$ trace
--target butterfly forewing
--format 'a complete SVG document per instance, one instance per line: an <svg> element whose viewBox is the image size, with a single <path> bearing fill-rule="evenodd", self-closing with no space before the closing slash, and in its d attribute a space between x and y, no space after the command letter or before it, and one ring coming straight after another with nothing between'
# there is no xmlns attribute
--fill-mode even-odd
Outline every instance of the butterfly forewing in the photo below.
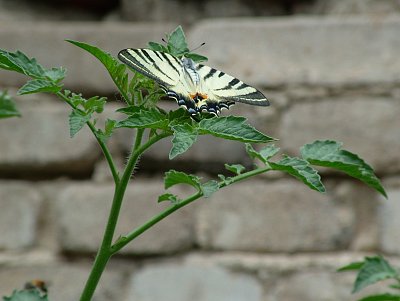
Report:
<svg viewBox="0 0 400 301"><path fill-rule="evenodd" d="M137 71L152 79L167 88L173 87L178 83L182 73L182 64L179 59L167 53L145 49L126 49L119 52L118 56L120 60Z"/></svg>

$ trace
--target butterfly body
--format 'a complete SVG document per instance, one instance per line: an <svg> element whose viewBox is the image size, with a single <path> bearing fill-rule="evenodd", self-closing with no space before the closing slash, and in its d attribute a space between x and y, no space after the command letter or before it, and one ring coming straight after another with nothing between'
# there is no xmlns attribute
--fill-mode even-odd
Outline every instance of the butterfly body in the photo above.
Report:
<svg viewBox="0 0 400 301"><path fill-rule="evenodd" d="M204 110L217 116L222 109L227 109L236 102L240 102L262 106L268 106L269 102L261 92L236 78L216 69L201 64L195 63L191 58L178 58L167 53L145 49L124 49L118 55L120 60L137 71L159 83L162 88L170 98L175 99L179 105L185 107L193 118Z"/></svg>

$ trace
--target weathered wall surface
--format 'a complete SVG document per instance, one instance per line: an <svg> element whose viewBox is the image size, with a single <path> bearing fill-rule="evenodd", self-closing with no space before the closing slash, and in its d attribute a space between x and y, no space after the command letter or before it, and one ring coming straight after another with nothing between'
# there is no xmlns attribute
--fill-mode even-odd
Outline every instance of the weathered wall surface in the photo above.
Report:
<svg viewBox="0 0 400 301"><path fill-rule="evenodd" d="M225 114L237 113L248 117L251 123L269 135L280 138L278 144L286 153L297 154L300 146L316 139L333 139L344 142L345 149L358 153L377 170L389 194L389 200L384 200L369 188L340 174L323 173L328 193L318 194L288 177L261 177L223 190L206 200L201 200L168 218L131 245L112 261L101 282L95 300L267 300L355 300L362 295L350 295L354 275L335 273L337 268L370 253L385 253L400 257L400 59L400 15L384 13L398 10L396 1L369 1L367 8L359 1L321 1L292 5L291 10L309 14L301 17L209 19L190 24L185 31L192 46L206 42L201 51L210 58L208 63L260 88L270 99L272 107L262 108L239 105ZM15 97L23 118L0 120L0 295L8 294L29 279L38 278L50 281L50 299L64 301L78 299L102 234L113 191L112 182L95 141L88 131L83 131L70 140L68 130L68 107L50 95ZM178 24L171 16L155 23L145 22L138 17L127 23L109 21L121 18L114 14L105 21L79 22L30 19L25 22L10 20L10 14L20 14L16 9L0 13L0 48L11 50L20 49L46 66L65 66L68 70L66 88L88 94L105 94L117 99L115 88L103 69L92 57L62 40L73 39L95 44L115 55L118 50L128 47L144 47L149 40L158 41ZM240 144L204 138L185 155L173 161L168 161L169 142L161 143L141 160L142 165L129 187L116 236L124 234L161 210L165 204L156 204L157 196L163 191L162 173L170 168L195 170L200 174L221 171L224 162L248 164L245 152ZM110 140L110 147L121 163L133 140L130 131L121 130ZM12 95L25 80L15 74L0 72L0 89L8 89ZM154 10L142 6L151 20L172 7ZM218 1L206 1L202 14L213 17L210 5L223 5ZM123 1L121 13L126 20L133 8L129 1ZM284 9L272 0L269 15L283 14ZM235 8L247 5L236 0L227 14L236 16ZM118 103L107 104L107 113L112 115ZM250 8L242 8L246 16L254 15ZM175 103L165 103L166 107L176 108ZM189 9L171 1L181 10Z"/></svg>

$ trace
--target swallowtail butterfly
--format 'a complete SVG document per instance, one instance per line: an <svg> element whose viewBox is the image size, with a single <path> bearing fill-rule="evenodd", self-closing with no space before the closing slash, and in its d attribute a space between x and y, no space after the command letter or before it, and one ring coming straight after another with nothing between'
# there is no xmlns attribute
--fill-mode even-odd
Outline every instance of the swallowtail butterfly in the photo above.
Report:
<svg viewBox="0 0 400 301"><path fill-rule="evenodd" d="M167 53L145 49L125 49L119 52L118 57L121 61L140 73L157 82L170 98L175 99L179 105L185 107L192 117L196 118L197 114L203 111L218 115L222 109L227 109L236 102L240 102L260 106L268 106L269 102L261 92L236 78L216 69L201 64L195 63L192 59L184 57L181 59Z"/></svg>

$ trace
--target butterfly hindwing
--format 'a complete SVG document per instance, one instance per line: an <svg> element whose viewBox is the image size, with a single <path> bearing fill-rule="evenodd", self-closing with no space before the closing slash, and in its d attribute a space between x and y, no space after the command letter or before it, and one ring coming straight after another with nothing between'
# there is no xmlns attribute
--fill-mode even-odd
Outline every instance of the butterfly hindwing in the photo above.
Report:
<svg viewBox="0 0 400 301"><path fill-rule="evenodd" d="M248 85L236 78L223 72L207 66L199 64L197 70L204 82L204 86L208 91L211 100L214 99L218 102L224 101L225 102L241 102L261 106L268 106L269 102L263 94L255 88Z"/></svg>

